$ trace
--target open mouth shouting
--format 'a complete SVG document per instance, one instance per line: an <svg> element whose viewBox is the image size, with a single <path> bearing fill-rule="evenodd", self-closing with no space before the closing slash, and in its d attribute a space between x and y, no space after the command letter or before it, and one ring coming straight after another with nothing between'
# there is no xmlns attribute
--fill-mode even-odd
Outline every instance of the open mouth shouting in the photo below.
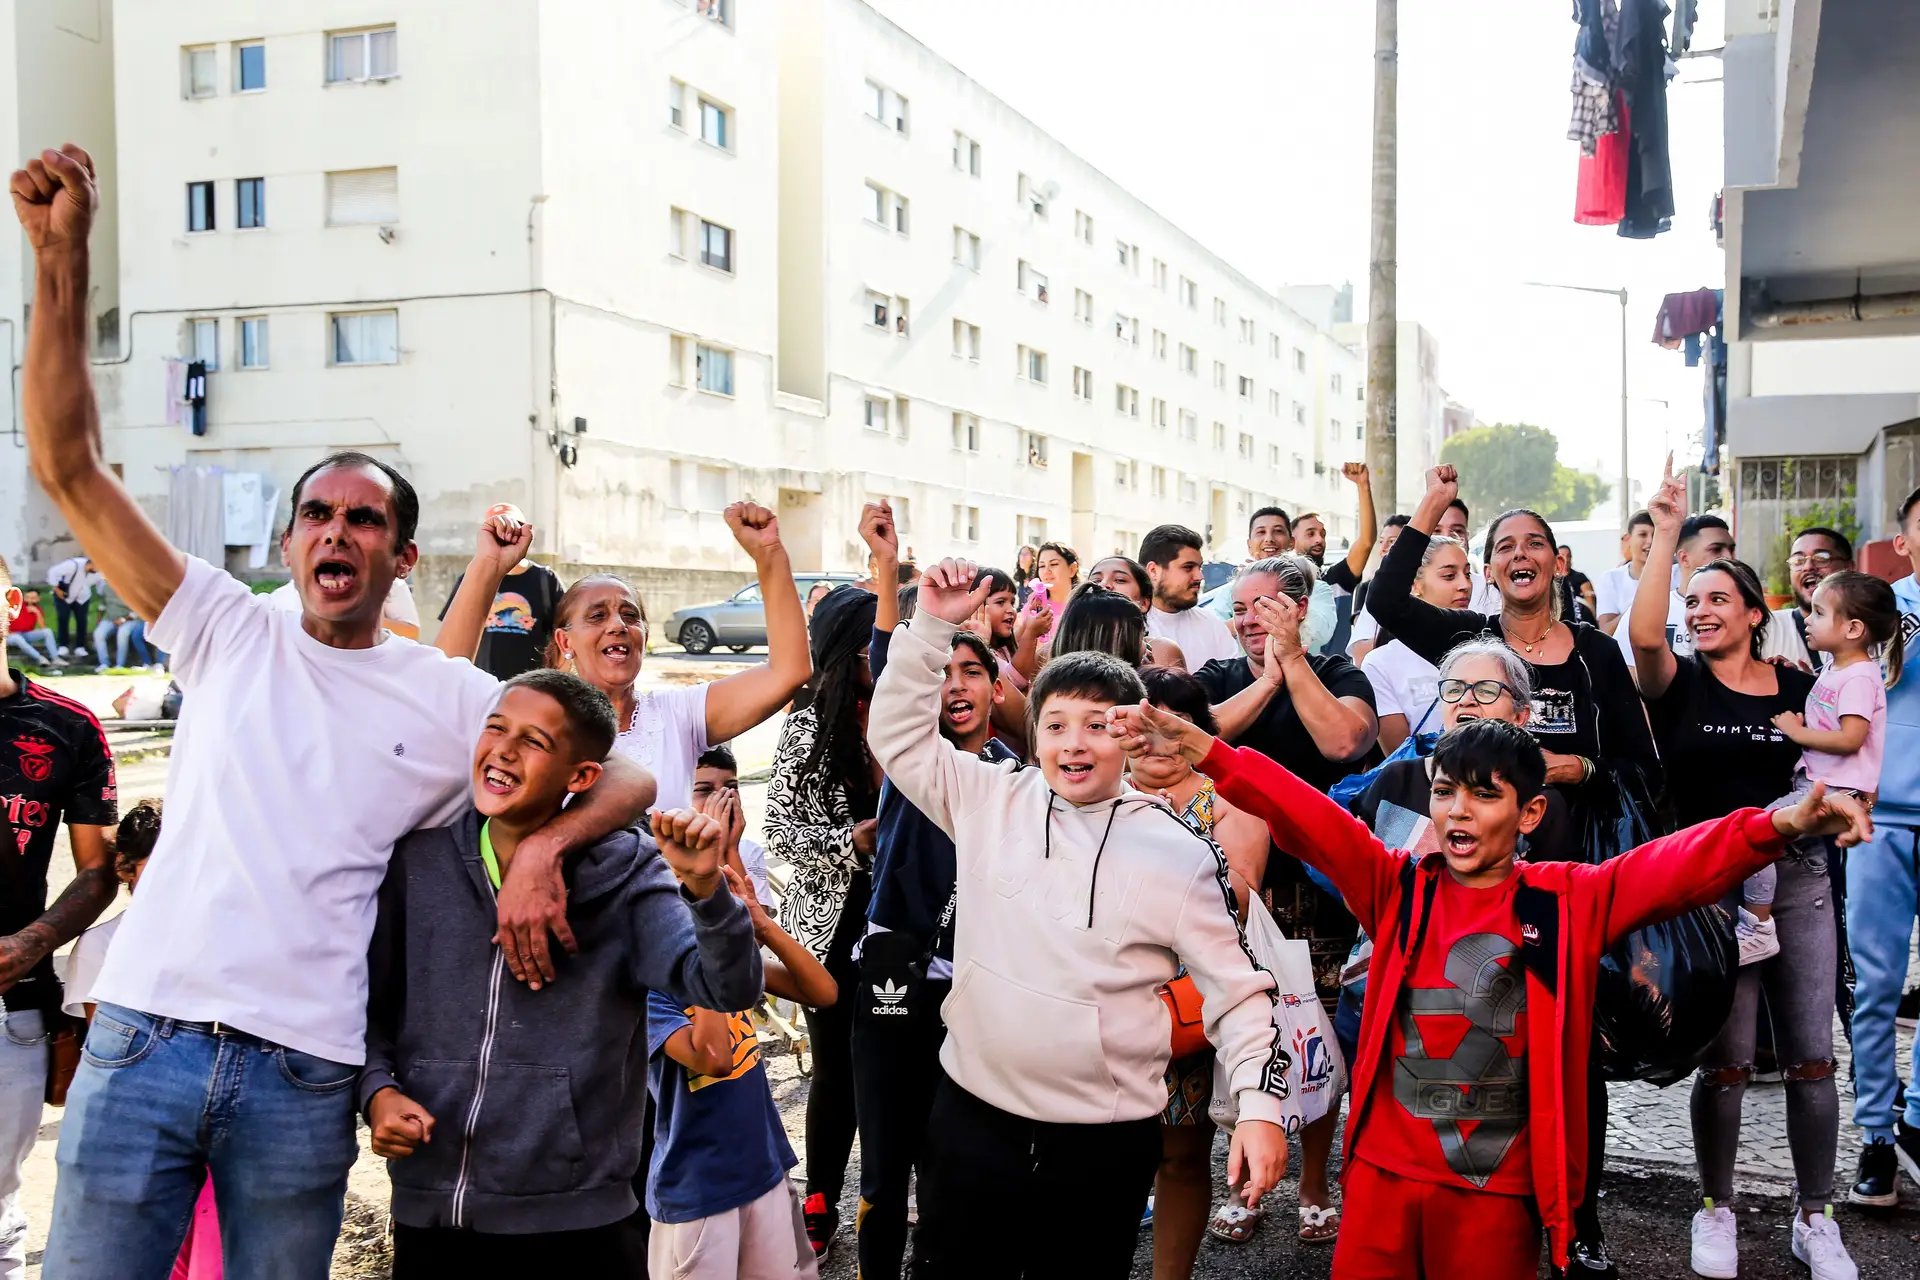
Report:
<svg viewBox="0 0 1920 1280"><path fill-rule="evenodd" d="M603 657L610 661L621 662L630 658L633 652L630 642L624 640L610 641L601 647L600 652Z"/></svg>
<svg viewBox="0 0 1920 1280"><path fill-rule="evenodd" d="M320 561L314 569L314 583L322 599L334 602L344 601L351 598L357 584L358 570L344 560L329 558Z"/></svg>
<svg viewBox="0 0 1920 1280"><path fill-rule="evenodd" d="M1446 851L1450 857L1465 859L1472 857L1478 848L1478 838L1470 832L1456 828L1448 832L1445 838Z"/></svg>
<svg viewBox="0 0 1920 1280"><path fill-rule="evenodd" d="M1526 565L1515 565L1509 571L1508 575L1510 584L1517 588L1528 586L1539 580L1539 574L1533 567Z"/></svg>
<svg viewBox="0 0 1920 1280"><path fill-rule="evenodd" d="M976 723L977 707L970 695L956 694L945 700L943 707L943 718L949 727L964 731Z"/></svg>

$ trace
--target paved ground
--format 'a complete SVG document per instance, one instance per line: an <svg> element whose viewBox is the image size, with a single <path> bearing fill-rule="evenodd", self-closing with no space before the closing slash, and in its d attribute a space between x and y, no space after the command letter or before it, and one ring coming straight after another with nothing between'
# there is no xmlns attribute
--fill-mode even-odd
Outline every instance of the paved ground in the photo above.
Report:
<svg viewBox="0 0 1920 1280"><path fill-rule="evenodd" d="M1687 1277L1687 1219L1697 1206L1686 1085L1660 1090L1630 1083L1612 1086L1613 1106L1608 1138L1610 1175L1602 1212L1622 1275L1644 1280ZM1792 1173L1785 1140L1783 1088L1758 1084L1747 1095L1740 1161L1743 1276L1756 1280L1807 1274L1790 1256L1788 1229ZM1331 1249L1300 1245L1286 1225L1297 1205L1291 1180L1276 1191L1275 1212L1247 1246L1205 1243L1196 1277L1323 1277L1329 1274ZM1873 1219L1843 1208L1842 1230L1865 1280L1920 1279L1920 1191L1905 1185L1900 1209ZM348 1218L334 1265L335 1280L375 1280L389 1274L384 1229L387 1189L383 1162L363 1150L350 1176ZM25 1174L22 1197L31 1224L29 1276L38 1276L54 1179L53 1155L62 1112L49 1107ZM706 660L651 654L644 680L664 684L716 678L758 659L720 654ZM802 1152L806 1084L788 1057L768 1056L775 1094L796 1151ZM149 755L122 765L120 791L128 801L165 790L165 755ZM130 681L125 677L89 675L62 679L61 690L102 710ZM778 734L777 722L757 729L735 745L746 777L764 776ZM852 1280L854 1268L850 1225L822 1274L829 1280ZM1842 1130L1840 1184L1849 1183L1858 1133L1848 1125ZM751 782L743 789L753 830L760 829L765 787ZM1150 1277L1150 1242L1144 1234L1133 1275ZM1216 1200L1224 1193L1224 1141L1216 1145ZM1842 1116L1851 1115L1851 1087L1842 1068ZM854 1196L851 1180L841 1208L846 1222L852 1222ZM55 857L56 882L71 872L63 851ZM1902 1034L1902 1072L1912 1049L1912 1035ZM991 1206L983 1206L983 1229L991 1229Z"/></svg>

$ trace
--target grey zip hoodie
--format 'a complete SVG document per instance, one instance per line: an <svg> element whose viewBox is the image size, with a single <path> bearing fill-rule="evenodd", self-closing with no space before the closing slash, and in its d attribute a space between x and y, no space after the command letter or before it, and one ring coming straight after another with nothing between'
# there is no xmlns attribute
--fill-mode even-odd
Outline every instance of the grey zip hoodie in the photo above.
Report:
<svg viewBox="0 0 1920 1280"><path fill-rule="evenodd" d="M557 981L535 993L513 978L492 938L496 925L495 897L479 854L480 815L471 809L452 826L412 833L396 846L383 887L371 946L367 1057L358 1092L362 1112L377 1091L391 1085L420 1104L436 1119L431 1141L407 1158L389 1162L395 1220L412 1227L456 1227L503 1235L587 1229L624 1219L637 1208L630 1182L638 1167L648 1073L647 990L667 991L679 1003L729 1011L749 1008L762 992L762 967L748 912L725 888L703 902L685 895L651 837L635 829L619 830L569 861L568 920L581 949L573 957L554 947Z"/></svg>

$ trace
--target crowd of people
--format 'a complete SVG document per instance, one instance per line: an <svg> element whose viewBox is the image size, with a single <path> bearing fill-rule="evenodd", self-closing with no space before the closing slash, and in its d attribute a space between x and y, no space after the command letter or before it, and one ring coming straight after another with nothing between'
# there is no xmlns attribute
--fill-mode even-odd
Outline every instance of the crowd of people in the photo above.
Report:
<svg viewBox="0 0 1920 1280"><path fill-rule="evenodd" d="M633 584L607 573L565 584L527 558L534 530L512 507L489 509L431 647L408 638L396 602L417 559L418 498L402 474L364 453L331 454L295 483L280 550L293 580L279 602L170 545L103 459L86 354L87 233L98 196L88 156L73 146L33 159L11 187L37 263L22 398L31 466L86 553L57 587L66 648L96 571L158 647L184 696L165 801L119 811L110 748L86 708L15 671L0 672L0 808L18 850L0 923L0 1277L25 1265L19 1178L46 1097L63 1097L48 1280L327 1275L362 1122L391 1175L394 1275L810 1276L845 1233L838 1214L858 1139L856 1248L862 1277L1125 1276L1146 1229L1157 1280L1190 1276L1205 1236L1231 1247L1256 1235L1298 1139L1298 1246L1331 1247L1336 1277L1536 1276L1614 1276L1604 1234L1603 956L1631 932L1703 910L1739 964L1723 1026L1689 1057L1701 1199L1689 1246L1698 1275L1737 1275L1733 1174L1743 1096L1767 1041L1784 1077L1798 1200L1789 1246L1819 1280L1855 1277L1838 1225L1835 1011L1850 1012L1863 1147L1847 1201L1885 1208L1920 1171L1920 1094L1899 1101L1894 1034L1920 875L1920 702L1900 675L1920 588L1859 573L1839 532L1805 530L1792 547L1796 607L1773 614L1723 521L1690 512L1671 475L1623 535L1621 567L1578 584L1547 520L1526 509L1495 514L1476 546L1452 468L1435 469L1414 512L1377 521L1366 467L1352 463L1359 536L1333 564L1320 514L1256 511L1231 585L1203 603L1206 539L1171 523L1099 560L1056 542L1018 550L1008 571L963 560L914 567L884 501L861 511L870 577L801 597L773 512L743 500L725 514L766 600L768 660L711 683L642 688L649 616ZM802 1186L749 1016L764 991L806 1008L812 1064ZM749 837L730 740L782 714L760 841ZM1248 943L1256 914L1305 947L1307 973L1287 982ZM1645 843L1596 851L1625 797L1644 799ZM76 876L50 905L47 874L58 825L68 827ZM1920 491L1903 505L1896 545L1920 573ZM1306 1095L1348 1081L1339 1190L1331 1171L1342 1101ZM1229 1195L1212 1202L1216 1128L1227 1129ZM1337 1049L1281 1033L1323 1017ZM123 884L139 893L111 923L89 930ZM63 990L50 958L77 938ZM2 576L10 625L29 604Z"/></svg>

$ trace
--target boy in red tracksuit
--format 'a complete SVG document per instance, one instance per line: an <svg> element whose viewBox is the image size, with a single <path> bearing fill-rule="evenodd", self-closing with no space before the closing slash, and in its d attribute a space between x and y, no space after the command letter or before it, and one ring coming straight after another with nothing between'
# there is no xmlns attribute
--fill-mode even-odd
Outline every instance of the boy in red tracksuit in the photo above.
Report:
<svg viewBox="0 0 1920 1280"><path fill-rule="evenodd" d="M1795 808L1766 812L1748 809L1649 843L1601 865L1515 860L1516 836L1536 828L1545 812L1543 756L1526 730L1500 721L1476 721L1447 733L1434 752L1430 814L1442 848L1421 858L1386 849L1340 805L1257 752L1229 747L1184 721L1145 706L1115 710L1110 722L1130 754L1177 750L1216 782L1221 797L1266 821L1277 843L1329 875L1375 943L1352 1083L1353 1111L1347 1127L1345 1214L1368 1230L1342 1232L1334 1260L1334 1280L1536 1277L1543 1224L1556 1266L1563 1269L1585 1175L1587 1058L1599 959L1625 933L1717 900L1781 854L1790 837L1831 834L1852 845L1871 832L1865 809L1851 797L1816 792Z"/></svg>

